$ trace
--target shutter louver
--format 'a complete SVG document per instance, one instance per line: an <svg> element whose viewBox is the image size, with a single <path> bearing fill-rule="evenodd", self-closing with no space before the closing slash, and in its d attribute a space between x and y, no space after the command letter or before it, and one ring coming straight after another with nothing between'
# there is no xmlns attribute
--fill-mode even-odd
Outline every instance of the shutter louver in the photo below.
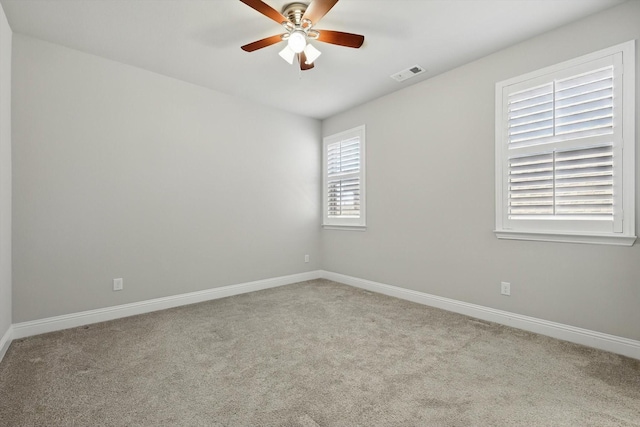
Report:
<svg viewBox="0 0 640 427"><path fill-rule="evenodd" d="M327 202L328 216L331 218L360 218L360 193L361 189L360 180L360 138L353 138L348 140L337 142L329 145L327 153Z"/></svg>
<svg viewBox="0 0 640 427"><path fill-rule="evenodd" d="M594 147L544 153L509 159L509 185L508 192L509 219L533 219L556 218L579 219L613 219L613 149L612 145Z"/></svg>
<svg viewBox="0 0 640 427"><path fill-rule="evenodd" d="M534 215L553 215L553 153L547 153L520 158L510 159L509 165L509 212L510 218Z"/></svg>
<svg viewBox="0 0 640 427"><path fill-rule="evenodd" d="M360 209L360 193L359 189L360 185L359 178L352 179L329 181L328 186L328 213L330 217L358 217Z"/></svg>
<svg viewBox="0 0 640 427"><path fill-rule="evenodd" d="M513 94L509 96L509 114L508 118L509 132L509 143L510 147L530 145L534 144L541 139L553 136L553 84L548 84L541 87L528 90L524 92Z"/></svg>
<svg viewBox="0 0 640 427"><path fill-rule="evenodd" d="M612 219L613 215L613 151L612 146L607 146L587 149L575 150L556 153L555 165L556 185L556 215L564 215L598 216Z"/></svg>

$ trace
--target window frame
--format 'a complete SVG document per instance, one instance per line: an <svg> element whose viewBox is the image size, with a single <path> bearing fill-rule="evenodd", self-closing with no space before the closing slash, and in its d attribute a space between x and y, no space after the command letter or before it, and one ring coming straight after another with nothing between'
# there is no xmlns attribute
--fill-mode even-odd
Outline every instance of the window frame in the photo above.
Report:
<svg viewBox="0 0 640 427"><path fill-rule="evenodd" d="M343 131L323 138L322 157L322 177L323 193L322 206L323 212L322 216L323 220L322 227L328 229L362 231L366 231L366 138L365 125L361 125L354 128ZM360 185L360 214L359 218L331 218L328 214L328 185L329 181L328 170L328 147L332 144L358 137L359 139L360 169L358 174Z"/></svg>
<svg viewBox="0 0 640 427"><path fill-rule="evenodd" d="M621 44L506 80L496 83L495 100L495 198L496 205L494 234L500 239L508 239L632 246L636 240L635 231L635 122L635 39ZM614 128L622 122L621 131L615 128L611 137L615 158L621 158L621 164L614 165L614 204L622 202L620 210L616 205L610 230L603 230L594 223L598 221L582 220L575 222L557 219L508 220L508 202L509 154L507 128L508 120L506 99L509 93L517 93L516 88L533 87L545 80L549 82L559 79L572 69L594 64L610 57L614 63L614 73L622 68L621 84L617 81L613 91L620 97L622 112L614 112ZM541 151L562 147L564 141L539 145ZM621 63L615 63L616 54L621 56Z"/></svg>

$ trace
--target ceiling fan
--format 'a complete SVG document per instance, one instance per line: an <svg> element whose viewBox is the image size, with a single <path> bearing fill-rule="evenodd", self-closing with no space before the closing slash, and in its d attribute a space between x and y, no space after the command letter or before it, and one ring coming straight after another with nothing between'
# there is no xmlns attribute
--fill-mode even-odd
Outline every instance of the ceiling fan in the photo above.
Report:
<svg viewBox="0 0 640 427"><path fill-rule="evenodd" d="M308 4L297 2L285 5L281 13L260 0L239 0L247 5L283 26L286 32L282 34L271 36L240 47L245 51L250 52L284 41L288 43L279 54L283 59L292 64L296 56L301 70L307 70L314 67L314 62L322 53L307 41L312 40L354 48L360 48L364 41L364 36L355 34L336 31L315 29L314 27L323 16L336 4L339 0L313 0Z"/></svg>

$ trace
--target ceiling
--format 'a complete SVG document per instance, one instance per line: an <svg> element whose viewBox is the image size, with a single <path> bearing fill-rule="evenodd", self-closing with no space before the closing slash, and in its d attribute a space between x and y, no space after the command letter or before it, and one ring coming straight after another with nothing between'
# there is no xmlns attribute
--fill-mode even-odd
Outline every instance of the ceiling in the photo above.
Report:
<svg viewBox="0 0 640 427"><path fill-rule="evenodd" d="M313 44L323 52L312 70L301 72L278 56L281 43L250 53L241 50L240 46L284 31L279 25L237 0L0 0L13 31L138 67L284 110L319 119L323 119L360 104L426 79L531 37L623 2L625 0L341 0L321 21L317 27L365 35L364 45L359 50L317 42ZM417 64L428 71L402 83L391 80L390 75ZM278 11L291 0L264 0Z"/></svg>

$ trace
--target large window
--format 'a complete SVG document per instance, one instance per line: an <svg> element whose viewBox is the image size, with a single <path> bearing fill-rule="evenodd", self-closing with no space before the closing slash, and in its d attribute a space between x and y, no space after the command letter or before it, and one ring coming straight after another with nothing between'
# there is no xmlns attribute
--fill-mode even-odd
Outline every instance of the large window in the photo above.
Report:
<svg viewBox="0 0 640 427"><path fill-rule="evenodd" d="M323 143L323 227L328 228L359 229L363 230L366 225L365 182L365 125L324 138Z"/></svg>
<svg viewBox="0 0 640 427"><path fill-rule="evenodd" d="M632 245L635 240L635 111L635 47L633 41L496 84L496 234L499 238Z"/></svg>

